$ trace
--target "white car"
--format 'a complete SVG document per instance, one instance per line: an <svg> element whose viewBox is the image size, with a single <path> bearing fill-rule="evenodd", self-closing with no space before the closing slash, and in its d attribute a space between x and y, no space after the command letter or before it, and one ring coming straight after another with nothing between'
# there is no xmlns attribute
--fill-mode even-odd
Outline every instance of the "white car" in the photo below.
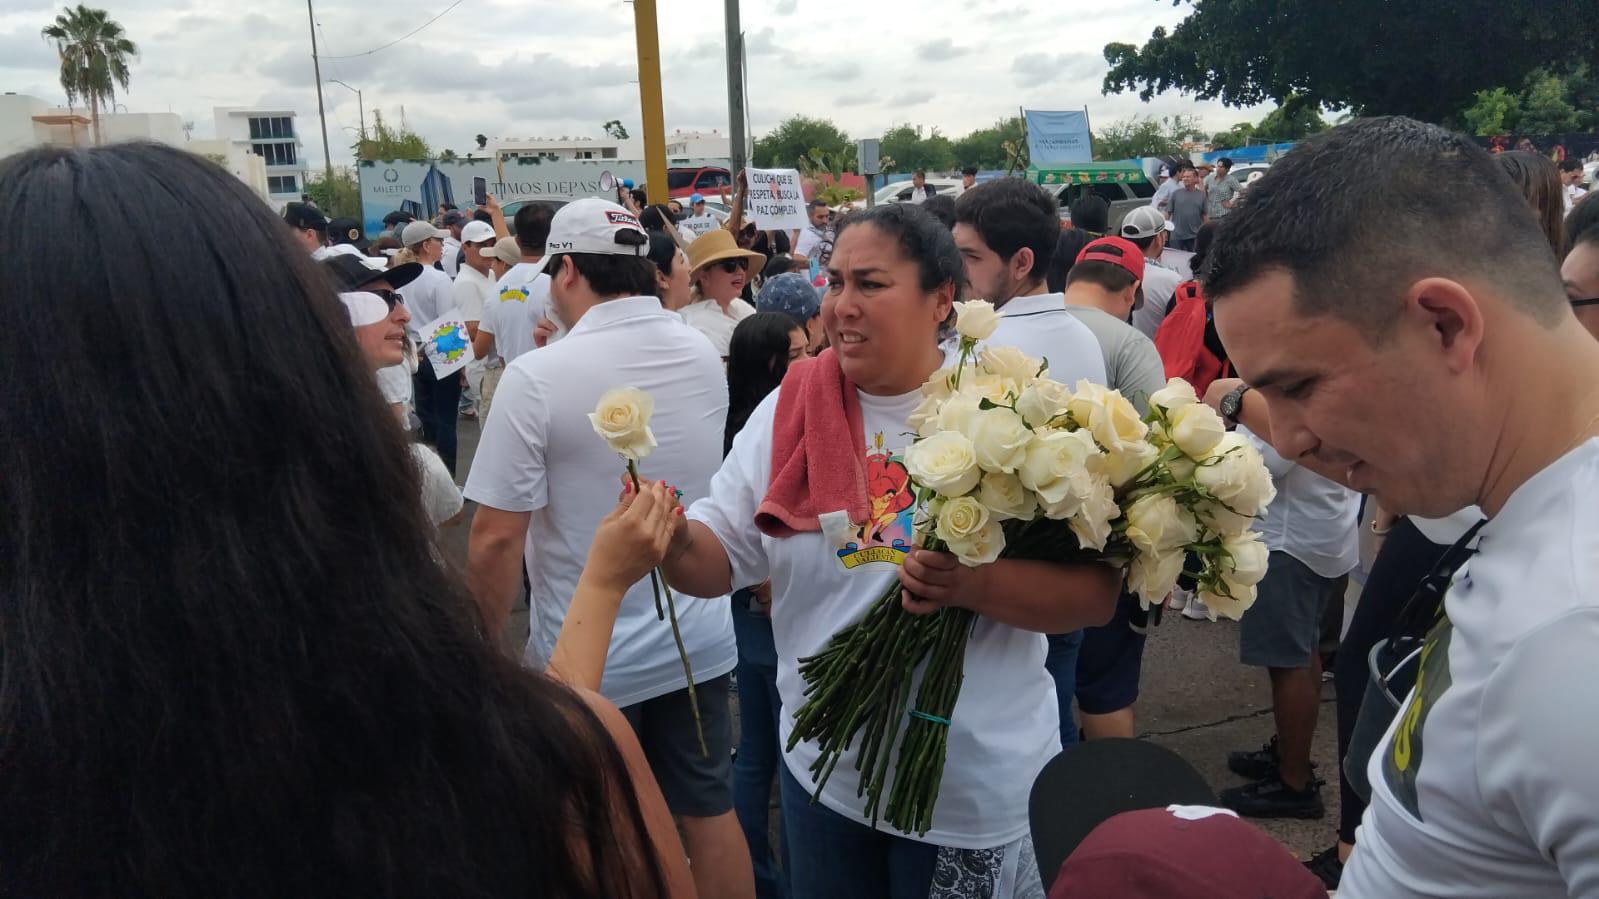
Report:
<svg viewBox="0 0 1599 899"><path fill-rule="evenodd" d="M912 182L907 180L887 185L876 192L874 199L877 204L908 202L914 189ZM935 188L939 195L959 196L962 191L961 179L927 178L927 183Z"/></svg>

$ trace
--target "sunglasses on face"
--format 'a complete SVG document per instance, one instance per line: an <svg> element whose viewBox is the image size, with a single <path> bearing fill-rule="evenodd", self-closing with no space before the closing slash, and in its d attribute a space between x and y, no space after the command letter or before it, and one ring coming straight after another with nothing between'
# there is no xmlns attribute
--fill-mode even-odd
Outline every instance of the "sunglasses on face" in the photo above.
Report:
<svg viewBox="0 0 1599 899"><path fill-rule="evenodd" d="M383 299L390 311L397 305L403 305L403 298L398 292L387 289L376 289L369 291Z"/></svg>
<svg viewBox="0 0 1599 899"><path fill-rule="evenodd" d="M1569 301L1572 308L1576 309L1590 306L1599 305L1599 297L1587 298L1572 299Z"/></svg>
<svg viewBox="0 0 1599 899"><path fill-rule="evenodd" d="M717 268L727 274L731 274L737 271L747 271L748 264L746 260L739 259L735 260L725 260L717 264Z"/></svg>

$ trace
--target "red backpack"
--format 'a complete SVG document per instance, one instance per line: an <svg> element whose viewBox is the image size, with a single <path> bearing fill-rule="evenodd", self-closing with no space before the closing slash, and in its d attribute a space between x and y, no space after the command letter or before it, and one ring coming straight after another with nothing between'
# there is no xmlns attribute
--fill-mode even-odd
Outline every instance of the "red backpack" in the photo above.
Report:
<svg viewBox="0 0 1599 899"><path fill-rule="evenodd" d="M1230 367L1210 320L1210 312L1197 280L1190 280L1177 287L1170 309L1157 329L1154 342L1163 362L1167 378L1183 378L1191 384L1198 395L1203 396L1212 381L1230 375Z"/></svg>

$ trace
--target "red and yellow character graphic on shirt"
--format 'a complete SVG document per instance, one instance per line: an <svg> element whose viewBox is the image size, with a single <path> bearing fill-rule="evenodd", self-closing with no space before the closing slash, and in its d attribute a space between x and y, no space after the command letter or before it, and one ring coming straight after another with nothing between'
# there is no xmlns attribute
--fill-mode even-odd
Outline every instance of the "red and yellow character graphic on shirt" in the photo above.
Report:
<svg viewBox="0 0 1599 899"><path fill-rule="evenodd" d="M879 433L874 437L874 444L866 459L866 476L868 491L868 519L855 533L853 539L837 552L846 570L871 562L887 562L898 565L912 546L913 511L914 497L908 472L899 456L885 451L883 434Z"/></svg>

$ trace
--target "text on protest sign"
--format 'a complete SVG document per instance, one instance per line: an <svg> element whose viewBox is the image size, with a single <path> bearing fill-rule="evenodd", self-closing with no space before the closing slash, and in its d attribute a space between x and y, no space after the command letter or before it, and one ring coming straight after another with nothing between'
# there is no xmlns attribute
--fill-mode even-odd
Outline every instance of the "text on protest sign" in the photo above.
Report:
<svg viewBox="0 0 1599 899"><path fill-rule="evenodd" d="M793 169L752 169L747 169L748 187L747 207L752 220L760 230L774 230L785 231L803 229L809 225L805 210L805 202L798 171Z"/></svg>
<svg viewBox="0 0 1599 899"><path fill-rule="evenodd" d="M722 227L721 222L712 216L708 215L689 217L678 223L676 227L687 243L700 236Z"/></svg>

